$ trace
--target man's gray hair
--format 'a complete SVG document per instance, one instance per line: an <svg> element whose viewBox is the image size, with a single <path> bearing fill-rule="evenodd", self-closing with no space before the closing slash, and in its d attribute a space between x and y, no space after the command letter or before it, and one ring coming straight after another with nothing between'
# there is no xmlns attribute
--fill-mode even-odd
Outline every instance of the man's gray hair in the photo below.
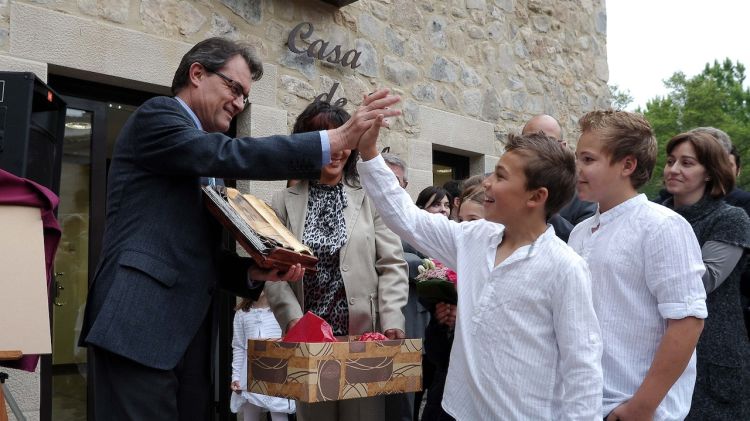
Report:
<svg viewBox="0 0 750 421"><path fill-rule="evenodd" d="M387 164L396 166L402 169L403 173L404 173L403 178L405 182L408 181L408 169L406 163L400 158L396 155L391 153L381 153L382 157Z"/></svg>
<svg viewBox="0 0 750 421"><path fill-rule="evenodd" d="M189 72L190 66L194 63L200 63L208 72L214 72L219 70L231 59L236 55L240 55L248 65L251 75L252 81L259 81L263 74L263 66L262 62L258 57L253 47L247 43L239 42L219 37L212 37L198 43L194 46L183 56L174 76L171 89L173 94L176 95L189 83Z"/></svg>
<svg viewBox="0 0 750 421"><path fill-rule="evenodd" d="M709 127L701 127L695 128L689 131L689 133L703 133L707 134L711 136L718 141L727 154L730 154L733 146L731 139L727 133L717 128L708 126Z"/></svg>

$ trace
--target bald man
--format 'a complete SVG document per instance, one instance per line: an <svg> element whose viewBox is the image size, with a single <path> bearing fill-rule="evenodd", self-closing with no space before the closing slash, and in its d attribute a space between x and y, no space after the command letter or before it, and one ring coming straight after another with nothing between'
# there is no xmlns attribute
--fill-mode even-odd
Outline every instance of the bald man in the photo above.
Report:
<svg viewBox="0 0 750 421"><path fill-rule="evenodd" d="M561 127L558 122L554 117L544 114L533 116L529 121L528 121L522 130L522 135L524 135L541 132L548 136L556 139L566 146L566 142L563 140Z"/></svg>
<svg viewBox="0 0 750 421"><path fill-rule="evenodd" d="M526 123L522 130L523 135L541 132L550 137L553 137L565 147L567 147L567 142L563 139L561 127L559 123L554 117L544 114L540 114L533 117ZM596 203L581 201L576 194L570 202L560 210L559 215L572 224L575 225L595 214L597 207Z"/></svg>

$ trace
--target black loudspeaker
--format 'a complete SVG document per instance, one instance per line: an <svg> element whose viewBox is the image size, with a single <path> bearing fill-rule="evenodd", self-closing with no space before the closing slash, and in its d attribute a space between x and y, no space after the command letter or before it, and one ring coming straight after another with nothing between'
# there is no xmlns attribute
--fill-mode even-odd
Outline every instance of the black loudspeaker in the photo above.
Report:
<svg viewBox="0 0 750 421"><path fill-rule="evenodd" d="M66 109L66 104L58 95L32 73L24 72L0 72L0 168L16 175L36 182L59 194L59 190Z"/></svg>

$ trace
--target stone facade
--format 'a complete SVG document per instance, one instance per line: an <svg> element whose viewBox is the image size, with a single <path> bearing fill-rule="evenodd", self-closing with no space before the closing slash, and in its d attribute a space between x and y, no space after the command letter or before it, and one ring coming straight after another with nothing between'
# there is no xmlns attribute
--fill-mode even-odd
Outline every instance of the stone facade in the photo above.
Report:
<svg viewBox="0 0 750 421"><path fill-rule="evenodd" d="M91 79L119 86L165 91L181 56L193 43L210 36L222 36L252 43L267 65L264 78L252 86L252 105L240 116L239 133L253 135L288 132L298 113L318 94L328 92L339 83L333 99L346 98L351 112L364 95L378 87L387 86L403 97L403 116L392 121L391 128L383 131L380 142L409 163L411 195L432 183L432 150L437 149L469 156L473 175L492 169L508 132L519 131L529 117L543 112L559 118L566 137L574 141L577 118L587 111L609 105L605 7L603 0L577 0L562 2L535 0L360 0L340 8L315 0L0 0L0 70L33 70L44 80L49 72L76 69L76 76L89 75ZM307 39L296 38L296 47L302 51L319 39L328 42L328 50L340 44L342 54L353 49L360 53L356 68L294 53L286 46L290 31L301 22L311 22L315 32ZM248 189L266 198L284 182L246 184Z"/></svg>

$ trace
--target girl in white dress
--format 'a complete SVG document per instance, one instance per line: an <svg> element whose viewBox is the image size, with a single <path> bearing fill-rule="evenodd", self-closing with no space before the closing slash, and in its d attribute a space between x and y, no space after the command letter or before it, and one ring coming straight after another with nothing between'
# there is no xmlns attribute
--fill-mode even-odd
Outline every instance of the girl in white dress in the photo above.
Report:
<svg viewBox="0 0 750 421"><path fill-rule="evenodd" d="M231 389L235 392L231 395L230 408L233 413L241 412L243 421L258 421L264 412L270 412L272 421L287 421L287 414L295 413L295 404L292 400L247 392L247 347L248 339L261 338L281 338L281 330L270 308L264 292L257 300L243 299L237 306L233 326L233 338L232 342L233 352Z"/></svg>

